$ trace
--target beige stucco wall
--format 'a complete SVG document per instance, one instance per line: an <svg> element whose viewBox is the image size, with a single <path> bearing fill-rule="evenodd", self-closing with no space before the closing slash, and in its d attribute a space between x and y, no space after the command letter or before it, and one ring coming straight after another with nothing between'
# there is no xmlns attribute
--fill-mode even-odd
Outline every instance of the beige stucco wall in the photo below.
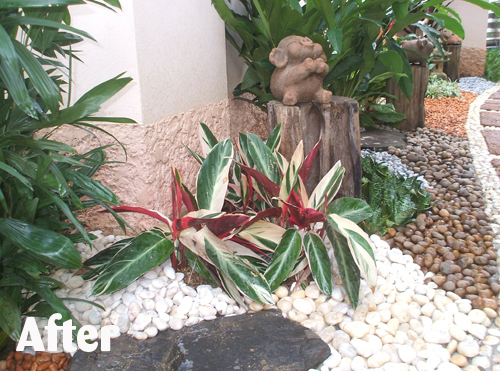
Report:
<svg viewBox="0 0 500 371"><path fill-rule="evenodd" d="M172 163L180 170L183 181L191 191L195 189L196 177L199 166L184 147L186 145L201 154L198 132L199 122L204 122L209 126L219 140L229 137L229 103L227 99L215 104L207 105L171 116L151 124L103 124L99 126L115 136L127 149L126 163L123 150L117 145L107 150L107 160L123 162L105 165L96 174L95 178L114 191L124 205L143 207L156 210L168 216L171 216L171 193L170 188ZM100 132L90 134L83 131L76 131L71 127L62 127L51 138L72 145L80 154L100 145L115 144L114 140ZM119 234L119 228L111 215L100 213L101 207L97 207L84 215L89 230L100 229ZM127 213L121 215L137 230L143 230L158 224L157 220L139 214Z"/></svg>

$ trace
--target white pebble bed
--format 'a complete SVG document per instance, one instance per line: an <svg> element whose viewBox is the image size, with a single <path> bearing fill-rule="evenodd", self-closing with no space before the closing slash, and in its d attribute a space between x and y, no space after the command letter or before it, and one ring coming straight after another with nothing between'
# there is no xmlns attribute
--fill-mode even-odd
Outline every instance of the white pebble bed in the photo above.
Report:
<svg viewBox="0 0 500 371"><path fill-rule="evenodd" d="M337 275L334 279L335 286L331 297L322 294L313 282L305 290L299 289L292 292L282 285L272 296L277 306L266 306L253 302L248 302L250 312L278 307L284 316L316 332L331 347L331 355L318 370L323 371L359 371L364 369L421 371L434 370L457 370L469 364L468 371L479 370L476 365L489 369L500 360L491 358L496 347L500 351L500 321L496 311L487 308L483 310L472 309L471 301L438 289L433 282L425 284L424 279L433 275L429 272L426 277L409 255L403 255L399 249L392 249L376 235L372 235L378 271L377 285L374 293L362 280L359 306L355 311L345 300L346 295ZM183 283L184 274L174 272L168 260L125 288L113 294L96 297L91 296L92 284L66 270L57 270L52 276L66 283L66 288L57 291L58 296L91 300L105 307L105 312L84 302L71 302L67 305L82 325L92 324L99 330L101 326L113 325L112 337L129 334L140 340L156 336L158 332L169 328L176 330L225 315L245 314L246 309L239 306L220 289L202 285L194 289ZM86 244L77 244L85 259L120 238L98 234L99 238L95 242L96 249L90 250ZM38 324L42 333L42 339L46 344L45 319L39 319ZM500 371L500 366L494 366L492 371Z"/></svg>

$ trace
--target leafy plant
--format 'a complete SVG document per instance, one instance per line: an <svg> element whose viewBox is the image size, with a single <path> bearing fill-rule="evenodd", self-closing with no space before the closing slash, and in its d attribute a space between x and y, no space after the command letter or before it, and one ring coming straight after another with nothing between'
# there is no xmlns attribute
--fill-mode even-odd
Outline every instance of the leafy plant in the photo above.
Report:
<svg viewBox="0 0 500 371"><path fill-rule="evenodd" d="M92 238L77 218L79 211L98 205L110 209L109 205L119 205L119 201L113 192L91 178L105 161L105 147L99 147L79 156L71 146L49 139L52 132L64 124L101 130L88 122L95 121L134 122L124 118L103 118L91 116L99 110L101 105L129 82L130 78L115 77L93 88L72 105L62 109L62 93L69 80L69 69L62 64L63 58L74 57L71 47L90 35L70 26L68 5L85 3L79 0L14 0L0 3L0 267L0 337L4 342L8 337L19 340L23 316L48 317L55 312L63 314L62 322L71 319L71 313L54 293L61 283L47 276L53 268L79 269L82 265L80 253L74 246L75 242L86 241L91 244ZM120 7L117 0L92 1L102 6ZM123 229L126 223L114 213Z"/></svg>
<svg viewBox="0 0 500 371"><path fill-rule="evenodd" d="M405 96L410 99L413 89L413 79L410 65L401 47L393 37L410 25L421 29L443 54L436 29L418 21L428 18L441 28L447 28L463 39L464 33L458 14L439 0L412 0L408 1L384 0L360 1L338 0L308 0L302 7L298 0L239 0L246 10L247 15L241 15L229 9L224 0L212 0L213 5L229 29L237 33L241 42L226 31L226 37L239 53L248 67L242 81L233 92L237 98L247 91L255 96L252 102L263 109L269 101L275 99L270 90L270 77L275 68L268 60L269 53L285 37L293 34L305 36L322 45L330 70L324 81L324 87L335 95L351 97L359 101L363 117L360 122L364 125L374 125L369 112L377 111L368 107L379 98L388 96L383 87L387 79L392 78L400 87ZM466 0L472 3L500 14L500 9L484 0ZM402 120L388 106L383 119L389 119L388 123Z"/></svg>
<svg viewBox="0 0 500 371"><path fill-rule="evenodd" d="M432 74L429 78L429 82L428 87L426 93L426 97L431 98L437 99L445 97L460 97L461 95L459 87L457 82L453 82L449 80L442 79Z"/></svg>
<svg viewBox="0 0 500 371"><path fill-rule="evenodd" d="M495 48L493 49L488 49L486 55L485 74L485 78L491 81L496 82L500 82L500 49Z"/></svg>
<svg viewBox="0 0 500 371"><path fill-rule="evenodd" d="M374 233L378 232L385 233L387 228L392 227L404 226L411 221L414 216L428 209L432 206L430 197L430 193L426 192L422 187L422 183L417 176L406 178L400 175L392 173L387 166L377 162L370 156L362 157L363 177L362 193L364 198L373 210L373 214L368 218L364 222L370 232Z"/></svg>
<svg viewBox="0 0 500 371"><path fill-rule="evenodd" d="M212 282L219 284L243 306L240 293L260 303L272 303L271 294L286 278L297 275L300 281L311 275L323 292L332 294L332 272L326 244L331 244L335 253L341 277L353 306L357 305L361 275L373 286L376 281L376 269L370 239L356 224L370 215L370 208L363 200L348 198L333 201L341 183L344 171L338 162L320 182L310 197L306 194L304 184L320 143L305 160L301 142L289 163L278 152L281 135L279 126L265 143L253 134L240 134L235 155L230 140L219 142L205 125L201 124L201 139L203 156L190 151L202 163L197 178L197 191L193 196L182 183L178 169L172 167L173 220L156 212L136 207L117 207L112 210L139 212L156 218L166 224L164 230L156 229L144 232L124 245L103 251L84 264L90 268L88 279L99 275L94 286L94 294L110 293L122 288L171 256L174 267L187 262L200 274ZM184 217L179 214L183 203L189 212Z"/></svg>

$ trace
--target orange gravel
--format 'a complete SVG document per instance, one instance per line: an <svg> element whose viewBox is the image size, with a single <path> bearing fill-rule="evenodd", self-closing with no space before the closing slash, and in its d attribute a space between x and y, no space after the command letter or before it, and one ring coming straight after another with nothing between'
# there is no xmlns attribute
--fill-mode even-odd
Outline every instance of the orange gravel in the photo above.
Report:
<svg viewBox="0 0 500 371"><path fill-rule="evenodd" d="M460 138L465 138L466 136L465 124L470 104L478 95L470 92L461 91L461 97L453 98L443 98L439 99L425 98L425 108L426 112L425 123L426 127L430 127L444 132L449 135L456 136Z"/></svg>

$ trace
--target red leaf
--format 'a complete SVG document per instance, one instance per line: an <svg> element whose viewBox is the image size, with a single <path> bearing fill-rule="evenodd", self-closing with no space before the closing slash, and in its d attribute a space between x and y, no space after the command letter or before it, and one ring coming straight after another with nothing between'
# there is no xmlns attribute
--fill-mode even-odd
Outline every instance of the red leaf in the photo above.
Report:
<svg viewBox="0 0 500 371"><path fill-rule="evenodd" d="M240 214L233 214L231 215L225 215L219 218L213 220L206 223L208 229L218 237L221 238L228 236L233 229L238 227L246 222L251 217L246 215Z"/></svg>
<svg viewBox="0 0 500 371"><path fill-rule="evenodd" d="M112 210L116 212L134 212L144 214L152 217L161 221L165 223L170 227L171 227L171 221L167 218L159 213L153 210L146 209L141 207L121 206L117 207L113 207ZM107 210L103 210L102 212L107 212Z"/></svg>
<svg viewBox="0 0 500 371"><path fill-rule="evenodd" d="M249 227L258 221L263 219L266 218L274 217L278 217L280 216L281 208L277 207L267 209L259 212L244 224L241 227L240 231L242 231Z"/></svg>
<svg viewBox="0 0 500 371"><path fill-rule="evenodd" d="M310 171L312 167L312 165L317 156L322 140L323 139L320 139L315 146L307 156L303 163L301 168L299 172L299 175L304 183L305 183Z"/></svg>
<svg viewBox="0 0 500 371"><path fill-rule="evenodd" d="M197 209L197 207L195 205L195 200L193 200L192 196L188 191L183 188L184 189L181 189L182 196L182 200L184 203L188 211L189 212L196 211Z"/></svg>
<svg viewBox="0 0 500 371"><path fill-rule="evenodd" d="M262 185L267 192L273 197L278 197L280 190L280 186L279 186L262 173L252 168L239 164L242 170L246 173L253 177L258 183Z"/></svg>
<svg viewBox="0 0 500 371"><path fill-rule="evenodd" d="M248 241L236 235L230 239L230 240L235 242L248 248L253 251L262 255L270 259L272 258L260 249Z"/></svg>

